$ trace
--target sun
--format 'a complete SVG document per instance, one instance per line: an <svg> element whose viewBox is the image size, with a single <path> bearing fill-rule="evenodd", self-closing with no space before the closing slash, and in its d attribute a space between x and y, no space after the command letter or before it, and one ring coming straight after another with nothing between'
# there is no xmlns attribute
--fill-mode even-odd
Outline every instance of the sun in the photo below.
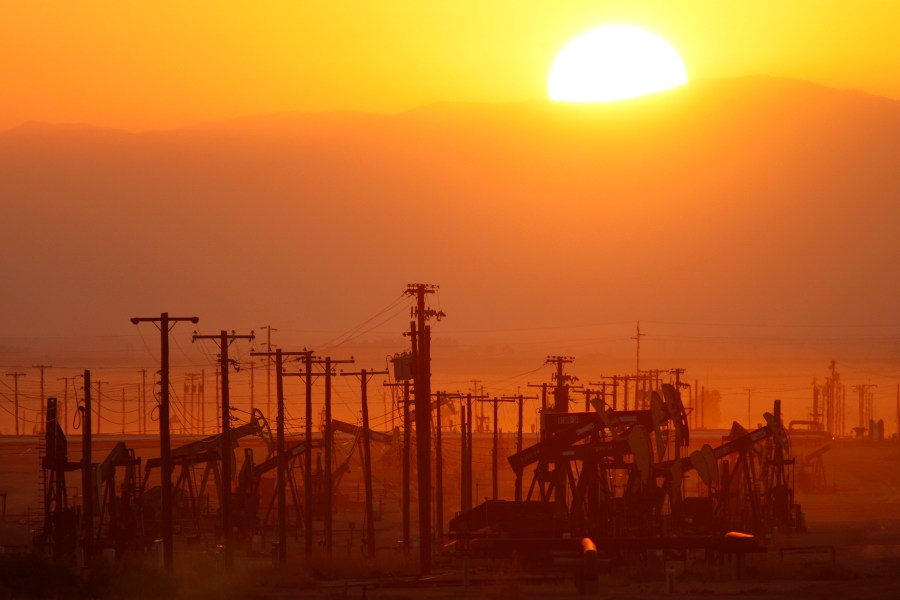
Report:
<svg viewBox="0 0 900 600"><path fill-rule="evenodd" d="M659 36L640 28L627 25L614 24L600 27L587 32L569 42L557 54L549 75L548 88L550 99L556 101L581 102L606 102L635 97L676 87L687 83L688 79L684 64L675 49Z"/></svg>

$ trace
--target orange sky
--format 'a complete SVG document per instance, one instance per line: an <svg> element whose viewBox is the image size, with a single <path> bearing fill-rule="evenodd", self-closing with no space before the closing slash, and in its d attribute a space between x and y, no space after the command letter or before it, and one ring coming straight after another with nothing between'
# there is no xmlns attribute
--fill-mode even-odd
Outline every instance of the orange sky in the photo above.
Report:
<svg viewBox="0 0 900 600"><path fill-rule="evenodd" d="M838 88L852 88L900 99L900 38L895 31L900 19L900 1L735 1L707 0L526 2L522 0L430 2L419 0L383 0L376 2L333 2L111 1L58 2L6 0L0 21L0 131L30 120L87 123L135 129L164 127L248 114L342 108L375 111L396 111L436 101L516 101L544 97L547 74L555 53L568 39L606 22L627 22L648 28L667 39L681 52L691 78L761 74L802 78Z"/></svg>

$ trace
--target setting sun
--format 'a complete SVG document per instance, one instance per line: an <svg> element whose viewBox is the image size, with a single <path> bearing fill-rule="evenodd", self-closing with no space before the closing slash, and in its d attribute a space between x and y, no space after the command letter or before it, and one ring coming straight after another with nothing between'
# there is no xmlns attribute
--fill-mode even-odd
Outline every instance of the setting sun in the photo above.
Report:
<svg viewBox="0 0 900 600"><path fill-rule="evenodd" d="M548 87L550 100L577 102L604 102L636 97L686 84L688 80L684 65L678 53L664 40L651 32L629 25L607 25L590 31L569 42L557 55L550 72Z"/></svg>

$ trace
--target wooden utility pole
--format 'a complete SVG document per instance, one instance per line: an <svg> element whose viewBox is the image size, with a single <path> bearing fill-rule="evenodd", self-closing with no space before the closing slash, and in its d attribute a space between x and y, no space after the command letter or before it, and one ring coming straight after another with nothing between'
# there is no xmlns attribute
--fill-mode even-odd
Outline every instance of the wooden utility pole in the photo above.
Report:
<svg viewBox="0 0 900 600"><path fill-rule="evenodd" d="M546 364L556 364L556 371L553 376L556 382L554 393L554 412L561 413L568 413L568 382L577 380L575 378L564 374L564 364L574 362L574 357L552 356L547 356ZM565 516L567 510L567 492L568 486L567 473L569 469L568 460L562 459L555 462L555 473L556 477L555 488L555 514L558 519Z"/></svg>
<svg viewBox="0 0 900 600"><path fill-rule="evenodd" d="M500 402L513 402L517 399L510 397L494 397L479 401L484 402L488 402L492 403L493 411L493 439L492 462L492 499L496 500L499 499L499 487L498 483L499 463L499 439L498 416L498 407Z"/></svg>
<svg viewBox="0 0 900 600"><path fill-rule="evenodd" d="M630 339L636 340L636 374L640 377L640 338L646 336L646 334L642 334L640 330L640 322L638 319L636 327L636 336L634 336Z"/></svg>
<svg viewBox="0 0 900 600"><path fill-rule="evenodd" d="M199 321L198 317L169 317L168 313L163 312L158 319L154 317L142 318L132 318L131 323L152 322L159 329L161 336L161 370L159 416L161 493L161 537L163 541L163 554L164 568L171 573L174 569L171 476L172 469L170 435L169 412L169 332L174 325L181 321L187 321L195 324Z"/></svg>
<svg viewBox="0 0 900 600"><path fill-rule="evenodd" d="M277 471L276 495L278 507L279 563L286 564L287 529L286 488L287 456L285 450L285 421L283 377L287 375L305 376L305 373L284 373L284 358L288 356L302 356L309 364L312 351L306 350L299 352L286 352L277 347L275 352L251 352L251 356L266 356L268 364L270 355L274 356L276 375L276 449ZM311 498L307 502L307 511L305 528L311 538L312 517L311 512ZM311 432L308 432L306 441L307 447L305 454L311 457ZM306 486L311 488L311 484L305 481ZM308 430L310 425L308 420L307 425Z"/></svg>
<svg viewBox="0 0 900 600"><path fill-rule="evenodd" d="M98 380L93 382L97 387L96 407L97 427L97 435L101 435L101 411L102 395L101 393L102 385L110 382L106 381L102 381Z"/></svg>
<svg viewBox="0 0 900 600"><path fill-rule="evenodd" d="M255 361L249 361L250 385L250 411L251 416L255 407L255 392L254 371Z"/></svg>
<svg viewBox="0 0 900 600"><path fill-rule="evenodd" d="M68 389L68 382L73 381L78 376L74 376L70 377L62 377L56 378L57 381L61 380L64 381L63 406L63 411L64 415L63 420L63 429L64 433L68 434L68 422L69 418L68 403L68 397L67 393Z"/></svg>
<svg viewBox="0 0 900 600"><path fill-rule="evenodd" d="M285 425L283 379L283 362L282 351L279 347L276 351L275 363L276 369L276 388L277 406L276 429L277 474L278 512L279 564L283 566L286 562L287 534L287 521L285 479L287 463L285 452ZM252 383L251 385L251 405L252 407ZM252 360L251 362L251 382L252 378ZM251 407L251 415L253 411Z"/></svg>
<svg viewBox="0 0 900 600"><path fill-rule="evenodd" d="M220 449L222 472L222 485L220 505L222 521L223 539L225 550L225 569L229 572L233 570L234 550L232 540L231 508L232 480L232 461L233 457L231 427L230 421L229 360L228 350L231 343L238 339L254 340L254 334L240 335L223 330L217 335L207 335L193 334L193 341L200 339L213 340L218 346L220 351L222 432Z"/></svg>
<svg viewBox="0 0 900 600"><path fill-rule="evenodd" d="M425 301L426 295L435 293L439 287L428 284L408 284L405 294L416 297L416 305L413 312L417 320L411 324L410 336L412 341L413 366L417 444L418 488L419 511L420 571L423 575L430 573L432 560L431 520L431 450L430 429L431 425L430 386L430 327L425 323L432 318L439 320L445 316L443 312L426 308Z"/></svg>
<svg viewBox="0 0 900 600"><path fill-rule="evenodd" d="M267 393L266 418L269 418L271 411L271 374L272 358L270 354L266 362L266 373ZM272 353L271 337L272 331L278 331L278 329L274 328L270 325L265 325L260 328L266 330L266 353Z"/></svg>
<svg viewBox="0 0 900 600"><path fill-rule="evenodd" d="M308 557L313 555L313 532L312 528L313 512L312 467L312 423L313 419L312 400L312 351L305 358L304 362L305 368L304 372L305 392L305 433L308 446L304 459L304 471L305 527L305 552Z"/></svg>
<svg viewBox="0 0 900 600"><path fill-rule="evenodd" d="M201 435L206 435L206 423L207 423L205 411L206 406L205 397L205 368L201 368L200 381L200 415Z"/></svg>
<svg viewBox="0 0 900 600"><path fill-rule="evenodd" d="M574 357L558 356L548 356L545 362L547 364L556 364L556 371L553 376L556 383L554 390L554 411L563 413L568 412L569 392L569 382L577 381L577 378L564 373L564 365L574 361Z"/></svg>
<svg viewBox="0 0 900 600"><path fill-rule="evenodd" d="M403 390L402 405L402 424L401 491L401 509L402 535L401 546L404 555L409 555L411 532L410 521L410 463L411 433L410 410L410 379L399 377L402 381L394 383L385 383L384 386L402 386Z"/></svg>
<svg viewBox="0 0 900 600"><path fill-rule="evenodd" d="M363 461L365 496L367 558L374 559L376 552L373 495L369 418L367 394L367 386L369 379L379 375L388 375L388 371L370 371L363 369L357 372L341 372L341 376L355 376L359 378L361 387L362 429Z"/></svg>
<svg viewBox="0 0 900 600"><path fill-rule="evenodd" d="M443 463L442 440L442 429L441 408L444 401L444 393L438 391L436 404L435 417L436 421L435 425L435 511L436 537L438 548L443 548Z"/></svg>
<svg viewBox="0 0 900 600"><path fill-rule="evenodd" d="M541 402L539 413L541 419L543 418L543 414L547 409L547 390L548 386L546 383L536 384L527 383L527 387L541 388L541 394L540 398ZM541 441L543 439L543 429L540 421L536 420L535 429L539 432Z"/></svg>
<svg viewBox="0 0 900 600"><path fill-rule="evenodd" d="M461 489L460 490L460 511L463 512L467 510L467 477L468 475L466 466L467 464L467 416L466 407L463 403L460 410L461 451L460 478Z"/></svg>
<svg viewBox="0 0 900 600"><path fill-rule="evenodd" d="M314 358L312 349L299 352L281 353L298 355L303 357L304 370L299 373L286 373L286 375L295 375L301 377L306 385L306 439L307 449L303 456L303 491L304 515L303 519L305 524L304 533L304 548L307 556L312 556L313 550L313 532L312 528L313 516L312 451L312 424L313 420L312 407L312 382L316 376L312 371L312 365L325 364L324 360Z"/></svg>
<svg viewBox="0 0 900 600"><path fill-rule="evenodd" d="M512 401L517 402L517 418L518 416L516 451L518 453L522 451L523 447L523 406L524 400L537 400L538 396L525 396L521 394L513 396L502 396L499 401ZM521 473L517 472L515 483L515 501L522 501L522 482Z"/></svg>
<svg viewBox="0 0 900 600"><path fill-rule="evenodd" d="M444 393L444 399L457 399L461 401L460 419L461 441L460 481L461 495L461 512L471 509L473 505L472 493L473 487L473 479L472 462L473 456L472 431L472 424L475 413L473 406L473 400L477 402L488 400L490 396L482 394L476 396L471 393L462 394L458 393L452 394Z"/></svg>
<svg viewBox="0 0 900 600"><path fill-rule="evenodd" d="M90 566L93 552L93 479L92 452L92 426L91 403L91 374L89 370L84 370L84 402L82 420L82 544L85 566Z"/></svg>
<svg viewBox="0 0 900 600"><path fill-rule="evenodd" d="M141 420L140 421L141 433L146 435L146 379L147 369L142 369L137 372L142 373L142 378L140 398L140 402L141 406L140 411Z"/></svg>
<svg viewBox="0 0 900 600"><path fill-rule="evenodd" d="M7 377L14 377L14 401L15 433L16 437L20 434L19 425L19 406L18 383L19 377L23 377L27 375L25 373L16 372L6 373Z"/></svg>
<svg viewBox="0 0 900 600"><path fill-rule="evenodd" d="M40 365L32 365L32 368L40 369L40 382L39 423L38 428L39 432L44 432L46 427L45 418L45 405L46 399L44 389L44 373L45 369L53 368L51 365L38 364Z"/></svg>
<svg viewBox="0 0 900 600"><path fill-rule="evenodd" d="M190 419L191 433L201 433L198 426L199 414L199 410L195 411L195 407L199 408L199 397L197 387L195 381L200 375L196 373L186 373L185 376L187 380L185 383L185 405L190 404ZM189 411L185 410L185 416L187 417Z"/></svg>
<svg viewBox="0 0 900 600"><path fill-rule="evenodd" d="M325 396L324 453L324 459L325 465L323 486L325 543L328 556L332 557L333 547L333 477L332 469L333 453L332 399L332 378L335 374L333 365L341 363L350 363L354 362L352 358L348 360L335 360L328 356L324 358Z"/></svg>

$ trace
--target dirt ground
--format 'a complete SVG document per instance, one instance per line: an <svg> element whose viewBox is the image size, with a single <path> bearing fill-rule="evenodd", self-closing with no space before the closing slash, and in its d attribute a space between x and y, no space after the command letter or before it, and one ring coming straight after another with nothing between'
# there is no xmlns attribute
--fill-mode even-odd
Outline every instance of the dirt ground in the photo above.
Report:
<svg viewBox="0 0 900 600"><path fill-rule="evenodd" d="M729 565L709 566L702 562L670 563L675 573L673 593L667 595L662 563L643 570L617 571L602 575L597 597L613 599L667 597L698 598L721 596L738 599L768 597L801 598L900 598L900 443L834 442L825 457L828 492L812 494L797 490L796 501L802 505L809 532L770 536L768 553L749 557L741 580L734 580ZM417 577L415 563L402 558L397 545L401 536L398 476L376 466L375 487L381 515L376 528L379 554L376 560L362 558L361 532L364 521L357 502L361 497L360 470L353 464L340 486L347 503L335 517L335 553L330 564L319 558L309 564L302 560L302 540L292 535L288 542L289 568L279 571L272 568L269 547L275 536L269 533L253 554L248 543L238 549L236 573L227 577L218 575L207 583L209 573L218 573L214 539L176 541L176 570L186 582L181 597L296 598L399 600L458 598L464 596L494 600L542 599L579 596L576 586L566 573L557 573L550 580L543 573L521 572L503 564L470 565L468 589L461 585L464 575L461 565L439 560L433 576L425 580ZM31 532L40 526L38 439L0 437L0 507L5 498L5 514L0 524L0 545L4 552L26 551L30 546ZM449 466L445 497L445 520L458 509L458 482ZM155 438L130 438L126 441L144 460L156 454ZM95 440L94 460L99 463L115 442L114 437ZM70 497L78 503L80 475L75 471L68 480ZM484 491L490 482L489 458L479 470ZM511 497L511 477L501 477L501 497ZM79 460L77 440L70 440L70 461ZM452 465L452 446L445 461ZM189 441L176 439L173 445Z"/></svg>

